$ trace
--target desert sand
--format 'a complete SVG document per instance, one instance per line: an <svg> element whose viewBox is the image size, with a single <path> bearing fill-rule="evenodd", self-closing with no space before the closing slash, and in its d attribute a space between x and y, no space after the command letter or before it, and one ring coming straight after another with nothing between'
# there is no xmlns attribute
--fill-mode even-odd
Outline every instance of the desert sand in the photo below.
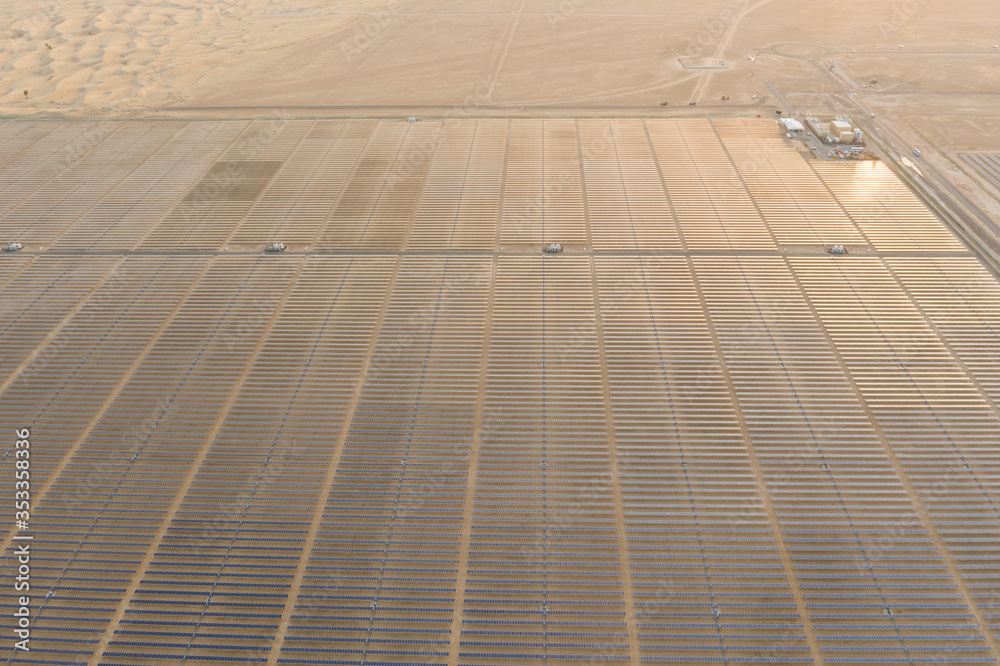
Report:
<svg viewBox="0 0 1000 666"><path fill-rule="evenodd" d="M723 95L731 97L730 107L775 105L777 92L787 98L833 91L815 62L841 56L851 63L844 70L861 80L877 75L883 83L865 94L881 94L884 105L918 105L924 96L981 94L998 88L1000 6L990 0L969 0L958 15L942 0L881 0L806 4L792 0L709 0L697 3L642 0L602 3L591 0L489 0L485 2L431 2L427 0L363 0L323 3L312 0L182 1L177 2L68 0L64 1L3 2L0 18L5 31L0 46L0 112L8 115L131 112L152 113L175 107L380 107L384 109L469 106L518 110L535 107L633 107L686 106L689 100L718 107ZM678 57L717 57L727 64L724 71L684 69ZM988 115L997 113L996 100L976 98Z"/></svg>
<svg viewBox="0 0 1000 666"><path fill-rule="evenodd" d="M36 111L88 113L157 108L187 101L196 86L216 70L226 71L240 62L252 61L341 29L362 17L374 2L339 2L335 11L318 9L316 2L236 2L232 1L150 2L71 0L64 2L5 2L0 10L4 31L0 54L3 67L0 82L0 106L6 114Z"/></svg>

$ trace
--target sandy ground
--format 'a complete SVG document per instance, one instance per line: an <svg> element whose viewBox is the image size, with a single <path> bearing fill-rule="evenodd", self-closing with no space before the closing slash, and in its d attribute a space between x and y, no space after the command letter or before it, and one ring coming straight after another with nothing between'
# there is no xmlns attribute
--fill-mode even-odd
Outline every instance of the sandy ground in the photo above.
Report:
<svg viewBox="0 0 1000 666"><path fill-rule="evenodd" d="M941 0L857 0L819 5L788 0L710 0L699 2L628 0L611 4L588 0L504 0L433 2L429 0L357 0L329 3L306 0L205 1L87 0L6 2L1 7L0 112L6 115L153 112L166 107L419 107L496 106L512 109L551 106L687 106L689 101L719 106L725 94L731 107L775 104L769 84L786 94L825 90L815 60L855 52L856 60L844 71L860 80L878 76L881 93L997 90L1000 6L989 0L970 0L958 12ZM677 59L682 56L723 58L727 70L686 70Z"/></svg>
<svg viewBox="0 0 1000 666"><path fill-rule="evenodd" d="M39 111L91 113L156 108L188 101L192 90L212 72L228 70L240 62L254 62L269 54L319 37L356 20L358 11L366 11L373 2L340 2L336 12L318 9L318 3L298 0L276 3L265 0L248 2L193 0L174 2L69 0L63 1L4 2L0 7L0 24L4 25L0 47L0 113L21 114ZM323 10L322 21L313 20Z"/></svg>

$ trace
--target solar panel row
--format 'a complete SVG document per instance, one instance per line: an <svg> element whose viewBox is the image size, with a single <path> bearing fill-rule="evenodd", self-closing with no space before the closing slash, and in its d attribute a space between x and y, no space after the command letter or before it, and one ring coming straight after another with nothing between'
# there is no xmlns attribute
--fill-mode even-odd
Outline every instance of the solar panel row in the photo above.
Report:
<svg viewBox="0 0 1000 666"><path fill-rule="evenodd" d="M55 595L38 602L32 653L8 655L10 663L142 664L223 661L332 664L539 664L549 660L699 663L969 663L995 661L997 479L1000 284L882 164L808 163L764 120L480 120L407 123L369 120L0 124L3 226L29 248L1 258L0 418L5 427L33 429L34 585ZM270 239L290 245L282 255L258 254ZM846 258L823 253L834 242L851 246ZM563 256L541 256L547 242L564 243Z"/></svg>

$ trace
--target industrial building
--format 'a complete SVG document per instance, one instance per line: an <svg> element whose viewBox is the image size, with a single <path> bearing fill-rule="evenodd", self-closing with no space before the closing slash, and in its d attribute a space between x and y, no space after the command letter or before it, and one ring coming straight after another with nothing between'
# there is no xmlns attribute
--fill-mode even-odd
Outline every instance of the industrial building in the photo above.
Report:
<svg viewBox="0 0 1000 666"><path fill-rule="evenodd" d="M842 120L833 120L829 126L829 134L835 141L843 143L850 143L854 141L854 128L850 122Z"/></svg>
<svg viewBox="0 0 1000 666"><path fill-rule="evenodd" d="M802 136L805 130L805 126L798 120L793 118L783 118L781 122L789 136L796 137Z"/></svg>

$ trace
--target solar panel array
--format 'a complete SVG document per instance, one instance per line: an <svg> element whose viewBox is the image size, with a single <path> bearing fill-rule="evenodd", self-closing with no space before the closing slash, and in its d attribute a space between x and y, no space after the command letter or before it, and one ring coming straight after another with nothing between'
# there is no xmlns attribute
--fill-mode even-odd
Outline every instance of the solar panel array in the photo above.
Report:
<svg viewBox="0 0 1000 666"><path fill-rule="evenodd" d="M806 161L770 120L457 119L420 122L276 119L236 122L0 122L0 240L24 242L24 251L0 255L0 407L7 474L13 475L14 428L32 429L32 650L3 652L3 663L112 665L198 663L314 664L773 663L997 663L1000 629L1000 282L883 164ZM10 521L1 521L4 537L3 580L12 581L16 565ZM11 584L1 590L10 619L17 596ZM289 246L281 255L261 252L271 240ZM566 252L544 256L541 244L557 242Z"/></svg>
<svg viewBox="0 0 1000 666"><path fill-rule="evenodd" d="M980 176L996 188L1000 190L1000 153L981 152L971 153L963 153L961 152L957 154Z"/></svg>

